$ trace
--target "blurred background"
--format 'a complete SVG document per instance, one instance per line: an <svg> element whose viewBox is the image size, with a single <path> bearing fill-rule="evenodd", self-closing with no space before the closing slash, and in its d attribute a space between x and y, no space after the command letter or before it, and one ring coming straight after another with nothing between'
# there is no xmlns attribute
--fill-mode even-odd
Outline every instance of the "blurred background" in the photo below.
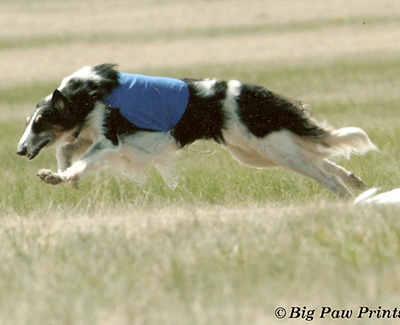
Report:
<svg viewBox="0 0 400 325"><path fill-rule="evenodd" d="M49 80L57 81L84 65L92 65L105 62L116 62L125 71L156 72L167 68L174 74L183 68L199 67L198 74L202 77L201 66L238 64L245 74L247 64L280 65L302 64L307 65L348 58L364 58L372 56L396 55L400 49L399 35L400 13L400 2L395 0L337 0L333 1L311 0L256 0L244 1L186 0L114 1L106 0L62 1L40 0L0 0L0 89Z"/></svg>

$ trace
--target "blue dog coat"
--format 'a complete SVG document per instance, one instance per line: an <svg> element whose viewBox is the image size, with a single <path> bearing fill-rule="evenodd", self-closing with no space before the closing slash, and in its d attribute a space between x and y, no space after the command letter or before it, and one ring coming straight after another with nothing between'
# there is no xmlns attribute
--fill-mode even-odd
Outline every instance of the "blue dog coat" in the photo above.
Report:
<svg viewBox="0 0 400 325"><path fill-rule="evenodd" d="M184 115L189 101L189 90L186 84L182 80L159 77L152 77L133 74L119 73L119 86L112 91L110 95L106 97L105 101L106 105L112 109L119 109L121 114L134 125L143 129L166 132L174 128Z"/></svg>

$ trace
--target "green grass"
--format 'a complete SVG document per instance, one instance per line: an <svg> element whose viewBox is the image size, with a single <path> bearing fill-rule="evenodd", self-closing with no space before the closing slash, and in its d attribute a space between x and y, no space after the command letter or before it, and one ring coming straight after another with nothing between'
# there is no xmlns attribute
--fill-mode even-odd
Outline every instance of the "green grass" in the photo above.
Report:
<svg viewBox="0 0 400 325"><path fill-rule="evenodd" d="M211 143L199 142L176 157L179 184L175 190L170 190L153 168L149 170L147 183L142 185L103 173L91 176L81 182L79 190L43 185L35 175L40 168L57 168L53 149L31 162L15 155L16 145L24 129L25 117L40 98L48 94L59 84L59 80L46 80L36 85L0 86L0 158L2 172L0 176L0 324L275 324L274 309L279 306L303 306L318 309L325 305L335 308L357 308L361 305L389 308L398 307L400 284L399 276L400 230L399 208L360 208L341 201L313 181L290 172L279 170L262 171L245 168L231 159L228 153ZM231 78L266 86L272 90L310 103L317 120L327 120L336 127L354 125L363 127L382 151L338 162L362 177L368 185L390 189L400 184L400 157L398 117L400 66L396 52L379 56L335 58L323 63L307 62L273 66L268 62L253 62L229 65L207 65L142 72L177 77L181 76ZM373 324L373 320L352 320L351 324Z"/></svg>

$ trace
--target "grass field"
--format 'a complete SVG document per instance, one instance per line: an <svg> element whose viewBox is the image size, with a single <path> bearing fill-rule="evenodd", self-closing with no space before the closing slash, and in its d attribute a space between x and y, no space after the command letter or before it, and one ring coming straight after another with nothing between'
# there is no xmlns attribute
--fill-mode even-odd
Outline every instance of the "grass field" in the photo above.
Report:
<svg viewBox="0 0 400 325"><path fill-rule="evenodd" d="M213 144L198 142L177 156L176 163L180 179L176 190L170 190L152 168L147 183L142 185L101 173L85 179L78 190L43 185L35 176L38 169L56 167L54 150L50 150L31 162L16 155L16 146L25 126L25 118L34 108L37 101L58 86L62 78L84 65L116 61L124 71L176 77L203 77L232 78L261 85L310 104L315 118L339 127L355 125L364 128L381 151L338 162L362 177L368 185L390 189L400 184L399 108L400 98L400 5L398 1L340 0L331 3L315 0L275 1L90 1L4 1L0 2L0 127L0 158L2 166L0 200L0 324L291 324L302 323L303 319L276 320L274 313L275 307L305 306L318 311L324 306L357 311L360 306L389 309L400 308L400 208L359 208L338 199L313 181L283 170L260 171L245 168L232 160L228 154ZM354 315L351 324L393 324L397 319L357 319ZM337 323L341 320L318 320L316 315L313 323Z"/></svg>

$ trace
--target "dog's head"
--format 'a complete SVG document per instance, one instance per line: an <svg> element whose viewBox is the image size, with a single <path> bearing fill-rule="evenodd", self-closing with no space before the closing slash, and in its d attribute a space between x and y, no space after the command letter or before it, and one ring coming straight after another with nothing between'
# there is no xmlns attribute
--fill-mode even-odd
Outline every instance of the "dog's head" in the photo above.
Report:
<svg viewBox="0 0 400 325"><path fill-rule="evenodd" d="M38 103L36 111L32 115L27 118L27 126L23 135L18 144L17 153L22 156L26 156L30 160L34 159L40 152L44 148L51 146L66 135L71 132L74 127L65 122L69 120L66 118L70 104L68 100L60 91L56 89L53 94L47 97Z"/></svg>
<svg viewBox="0 0 400 325"><path fill-rule="evenodd" d="M54 91L53 94L43 99L37 106L36 110L28 119L26 129L18 145L17 153L22 156L26 156L30 160L35 158L43 148L47 148L63 139L68 139L71 135L73 140L73 136L85 122L86 117L93 108L96 102L101 101L118 85L118 72L114 69L116 65L110 64L103 64L95 67L86 66L69 76L64 78L59 88Z"/></svg>

